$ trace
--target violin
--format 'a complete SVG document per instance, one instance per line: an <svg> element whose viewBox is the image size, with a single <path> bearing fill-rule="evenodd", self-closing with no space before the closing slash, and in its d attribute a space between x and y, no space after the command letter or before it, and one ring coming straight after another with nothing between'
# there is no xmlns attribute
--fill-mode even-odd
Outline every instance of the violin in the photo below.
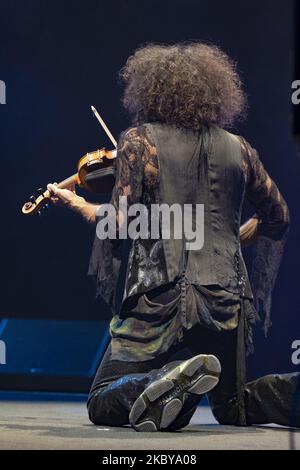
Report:
<svg viewBox="0 0 300 470"><path fill-rule="evenodd" d="M76 173L57 184L59 189L67 189L76 185L97 194L106 194L112 191L115 181L115 161L117 154L117 143L104 121L95 108L91 106L92 111L116 149L112 150L107 150L104 148L88 153L79 160ZM31 196L29 201L24 204L21 211L25 215L40 214L43 209L47 208L51 199L51 195L48 190L38 189L38 196Z"/></svg>
<svg viewBox="0 0 300 470"><path fill-rule="evenodd" d="M104 148L85 154L79 161L77 167L77 173L76 173L60 182L57 186L61 189L67 189L75 185L97 194L101 194L110 193L113 188L115 180L115 160L117 152L116 150L107 150ZM51 199L51 193L47 190L38 189L39 194L37 197L31 196L29 201L24 204L21 212L25 215L41 214L42 209L47 208Z"/></svg>

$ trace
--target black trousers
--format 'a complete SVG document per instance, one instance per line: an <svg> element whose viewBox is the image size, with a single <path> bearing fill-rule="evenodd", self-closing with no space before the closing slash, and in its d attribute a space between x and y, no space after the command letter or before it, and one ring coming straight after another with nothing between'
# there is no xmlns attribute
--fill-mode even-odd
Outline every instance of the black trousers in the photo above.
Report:
<svg viewBox="0 0 300 470"><path fill-rule="evenodd" d="M214 416L220 424L239 425L239 415L237 394L236 367L236 340L237 330L217 332L206 329L198 325L186 332L181 344L172 348L166 353L150 361L142 362L128 362L112 360L110 345L108 348L94 380L88 400L88 409L90 421L97 425L120 426L129 424L128 416L134 402L149 384L163 375L174 364L173 360L175 354L184 349L187 357L202 354L214 354L221 361L222 371L219 383L208 395L209 400ZM246 425L273 423L287 426L291 425L300 427L299 374L269 375L246 384L244 389L246 418ZM187 400L180 414L168 430L175 430L188 424L199 402L199 398Z"/></svg>

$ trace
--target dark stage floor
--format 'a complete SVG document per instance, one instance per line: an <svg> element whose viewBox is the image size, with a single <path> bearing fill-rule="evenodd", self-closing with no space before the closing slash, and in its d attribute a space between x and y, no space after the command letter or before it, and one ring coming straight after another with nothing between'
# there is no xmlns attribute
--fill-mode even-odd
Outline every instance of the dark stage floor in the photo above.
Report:
<svg viewBox="0 0 300 470"><path fill-rule="evenodd" d="M284 428L272 427L262 427L240 428L218 425L214 419L209 408L204 406L199 408L190 425L181 431L174 433L138 433L129 428L110 428L102 426L95 426L89 423L84 401L46 400L39 397L36 401L22 397L22 400L14 400L3 398L0 402L1 409L0 422L0 449L105 449L109 450L120 449L153 449L157 450L162 449L173 450L203 449L289 449L290 441L290 431ZM294 434L296 447L300 449L300 430Z"/></svg>

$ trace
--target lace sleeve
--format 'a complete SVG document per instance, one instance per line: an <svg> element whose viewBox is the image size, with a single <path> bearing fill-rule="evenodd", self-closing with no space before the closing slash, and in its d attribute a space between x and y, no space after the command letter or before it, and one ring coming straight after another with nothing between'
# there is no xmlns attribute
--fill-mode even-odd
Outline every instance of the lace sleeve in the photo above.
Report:
<svg viewBox="0 0 300 470"><path fill-rule="evenodd" d="M244 164L246 171L247 188L246 193L246 197L256 210L255 216L258 220L257 229L257 240L254 249L254 256L252 268L251 280L256 310L263 318L263 328L266 336L271 324L271 312L272 292L274 287L281 262L288 233L289 225L289 212L288 207L285 201L273 180L269 176L258 156L257 152L243 139L244 159Z"/></svg>
<svg viewBox="0 0 300 470"><path fill-rule="evenodd" d="M146 139L146 131L143 126L139 128L131 128L122 133L118 143L116 165L116 179L110 202L114 207L117 215L117 229L120 229L118 224L120 205L119 206L120 197L126 196L128 207L140 201L143 190L143 180L148 175L146 183L148 182L151 165L151 142ZM118 235L116 239L105 238L101 240L96 234L92 251L89 268L89 274L95 279L96 285L96 294L102 297L107 304L114 310L116 305L116 292L123 254L123 240ZM97 224L101 217L97 216Z"/></svg>
<svg viewBox="0 0 300 470"><path fill-rule="evenodd" d="M252 268L251 282L254 295L255 305L256 310L263 318L263 329L266 337L270 327L272 326L271 315L272 297L272 293L276 280L283 254L286 240L286 235L280 240L273 240L267 237L260 235L258 237L256 245L254 249L254 256Z"/></svg>
<svg viewBox="0 0 300 470"><path fill-rule="evenodd" d="M142 137L138 131L138 128L130 128L121 135L118 146L116 164L116 180L112 195L111 201L117 212L119 209L119 198L123 196L127 197L127 202L128 206L132 205L140 200L142 189L143 169L141 163L142 155L144 151L144 145Z"/></svg>

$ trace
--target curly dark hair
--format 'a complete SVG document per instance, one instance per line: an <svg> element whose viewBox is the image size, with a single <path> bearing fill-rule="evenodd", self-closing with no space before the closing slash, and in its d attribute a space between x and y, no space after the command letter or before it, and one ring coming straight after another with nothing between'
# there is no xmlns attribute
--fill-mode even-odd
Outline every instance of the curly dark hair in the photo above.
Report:
<svg viewBox="0 0 300 470"><path fill-rule="evenodd" d="M120 76L125 84L123 103L124 107L131 115L135 124L157 121L198 131L204 125L214 124L223 127L232 127L237 120L244 116L246 105L246 98L235 64L228 55L216 46L198 42L169 45L149 44L136 50L134 54L128 58L127 62L120 72Z"/></svg>

